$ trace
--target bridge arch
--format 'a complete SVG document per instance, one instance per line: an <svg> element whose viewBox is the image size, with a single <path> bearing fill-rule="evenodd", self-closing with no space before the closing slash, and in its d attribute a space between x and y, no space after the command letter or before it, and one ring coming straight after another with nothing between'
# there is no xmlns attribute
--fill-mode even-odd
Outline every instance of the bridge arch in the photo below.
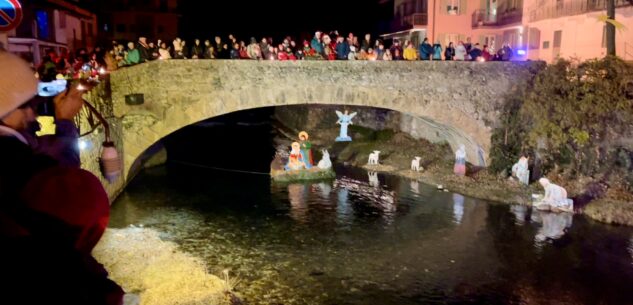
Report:
<svg viewBox="0 0 633 305"><path fill-rule="evenodd" d="M506 95L518 84L530 78L530 63L429 62L305 61L292 62L235 60L173 60L152 62L114 72L111 76L113 114L122 124L124 167L126 173L141 154L165 136L187 125L232 112L263 107L308 104L342 105L376 107L395 111L417 118L416 124L426 124L431 128L438 128L450 134L454 140L448 142L454 147L461 141L466 145L469 161L475 164L484 164L488 158L491 133ZM127 94L144 94L143 105L127 105L124 98Z"/></svg>

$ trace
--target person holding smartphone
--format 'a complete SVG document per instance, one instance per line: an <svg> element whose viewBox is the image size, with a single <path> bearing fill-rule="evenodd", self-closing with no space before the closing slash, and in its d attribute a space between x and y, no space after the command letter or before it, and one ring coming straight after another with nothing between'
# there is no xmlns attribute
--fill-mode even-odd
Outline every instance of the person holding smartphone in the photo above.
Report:
<svg viewBox="0 0 633 305"><path fill-rule="evenodd" d="M3 277L9 280L0 285L0 301L9 304L92 304L122 305L124 292L118 285L107 278L107 272L91 255L91 251L103 234L109 219L109 199L99 180L92 174L79 168L77 145L77 130L71 122L83 105L80 91L73 87L55 97L54 102L58 133L49 140L38 141L36 148L27 140L29 127L36 119L36 102L32 99L37 93L38 81L26 62L12 54L0 50L0 165L0 242L3 246L0 256L0 267Z"/></svg>

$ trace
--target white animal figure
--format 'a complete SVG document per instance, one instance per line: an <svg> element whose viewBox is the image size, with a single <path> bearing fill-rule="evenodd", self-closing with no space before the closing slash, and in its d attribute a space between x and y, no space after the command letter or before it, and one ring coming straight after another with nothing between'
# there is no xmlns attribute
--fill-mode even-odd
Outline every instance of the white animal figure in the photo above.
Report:
<svg viewBox="0 0 633 305"><path fill-rule="evenodd" d="M328 169L332 167L332 164L330 158L329 152L325 149L323 150L322 151L323 155L321 160L318 163L318 168L323 169Z"/></svg>
<svg viewBox="0 0 633 305"><path fill-rule="evenodd" d="M368 165L377 165L379 161L379 157L380 151L375 151L372 153L370 153L368 160Z"/></svg>
<svg viewBox="0 0 633 305"><path fill-rule="evenodd" d="M421 157L414 157L416 158L412 160L411 165L411 170L418 171L420 170L420 161Z"/></svg>
<svg viewBox="0 0 633 305"><path fill-rule="evenodd" d="M380 183L379 182L377 175L377 172L368 171L368 176L369 184L374 187L378 187Z"/></svg>

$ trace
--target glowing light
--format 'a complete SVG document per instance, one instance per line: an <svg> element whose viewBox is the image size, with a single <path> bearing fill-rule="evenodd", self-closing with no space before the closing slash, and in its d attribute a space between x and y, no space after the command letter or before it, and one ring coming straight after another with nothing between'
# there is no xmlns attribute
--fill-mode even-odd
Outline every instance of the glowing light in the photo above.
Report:
<svg viewBox="0 0 633 305"><path fill-rule="evenodd" d="M88 142L84 140L79 140L78 143L78 148L82 151L88 148Z"/></svg>
<svg viewBox="0 0 633 305"><path fill-rule="evenodd" d="M518 50L517 49L517 54L522 56L526 55L526 51L524 50L520 50L522 49Z"/></svg>
<svg viewBox="0 0 633 305"><path fill-rule="evenodd" d="M484 57L478 57L477 60L479 62L485 62L486 61Z"/></svg>
<svg viewBox="0 0 633 305"><path fill-rule="evenodd" d="M78 84L77 86L77 90L82 91L86 90L86 87L81 84Z"/></svg>
<svg viewBox="0 0 633 305"><path fill-rule="evenodd" d="M102 67L99 69L99 74L103 75L107 73L106 69Z"/></svg>

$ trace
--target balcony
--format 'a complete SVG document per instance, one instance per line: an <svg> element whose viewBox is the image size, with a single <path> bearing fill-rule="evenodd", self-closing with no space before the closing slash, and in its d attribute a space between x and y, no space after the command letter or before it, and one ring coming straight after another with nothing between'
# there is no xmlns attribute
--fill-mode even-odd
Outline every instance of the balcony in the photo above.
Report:
<svg viewBox="0 0 633 305"><path fill-rule="evenodd" d="M426 26L428 23L428 15L425 13L415 13L410 15L399 18L393 20L391 24L391 30L395 32L411 29L417 26Z"/></svg>
<svg viewBox="0 0 633 305"><path fill-rule="evenodd" d="M496 26L502 26L510 24L517 23L522 21L522 10L518 9L512 9L502 13L493 14L489 11L483 9L475 11L472 16L472 27L475 28L479 27Z"/></svg>
<svg viewBox="0 0 633 305"><path fill-rule="evenodd" d="M529 10L529 22L535 22L541 20L557 18L567 16L572 16L597 11L601 11L606 10L606 0L568 0L566 1L557 1L555 3L535 8ZM615 0L615 4L616 8L631 5L631 2L624 0Z"/></svg>

